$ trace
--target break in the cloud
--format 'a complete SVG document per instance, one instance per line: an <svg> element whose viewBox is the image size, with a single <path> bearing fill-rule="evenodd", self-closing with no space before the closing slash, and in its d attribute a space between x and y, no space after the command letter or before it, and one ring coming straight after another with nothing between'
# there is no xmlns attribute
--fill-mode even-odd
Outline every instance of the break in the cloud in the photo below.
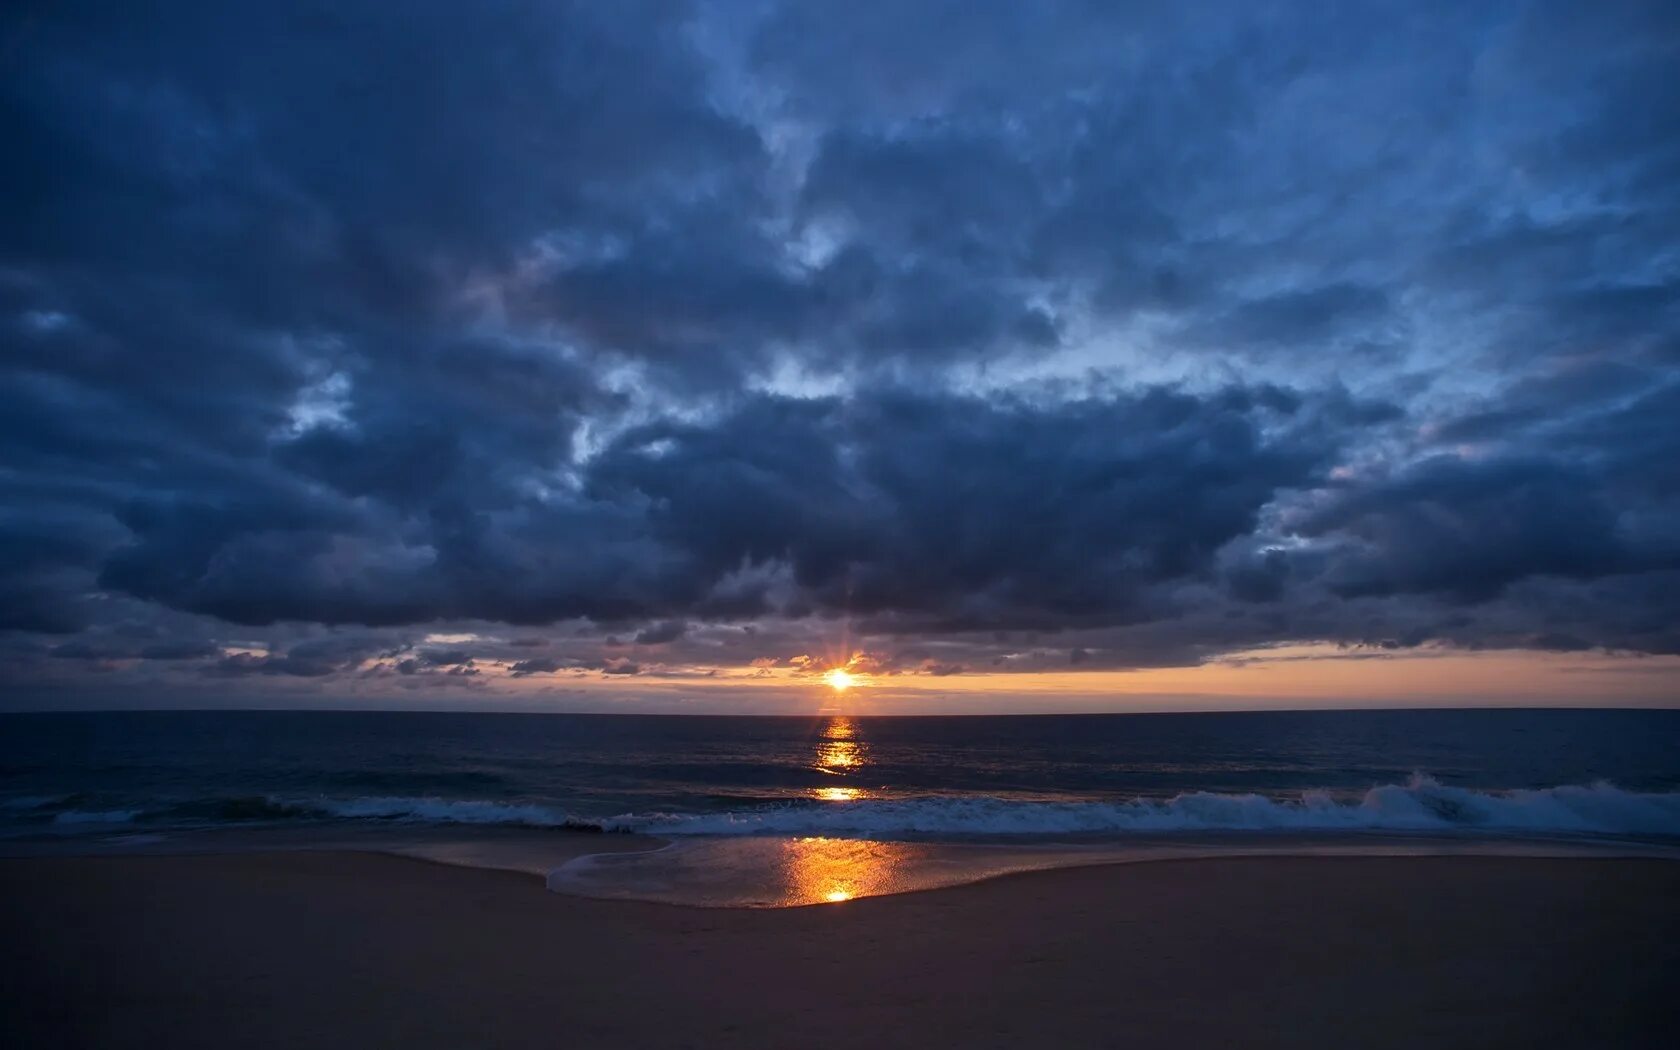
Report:
<svg viewBox="0 0 1680 1050"><path fill-rule="evenodd" d="M1092 5L1066 4L432 4L228 5L21 4L0 22L0 651L14 696L259 688L288 680L335 690L816 674L836 660L903 676L1189 666L1283 644L1680 655L1680 88L1680 18L1665 4Z"/></svg>

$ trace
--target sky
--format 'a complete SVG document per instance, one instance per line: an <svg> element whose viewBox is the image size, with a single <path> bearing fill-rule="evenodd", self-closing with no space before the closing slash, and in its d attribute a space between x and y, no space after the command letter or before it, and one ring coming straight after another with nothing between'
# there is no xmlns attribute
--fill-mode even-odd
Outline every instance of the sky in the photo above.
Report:
<svg viewBox="0 0 1680 1050"><path fill-rule="evenodd" d="M23 1L0 20L0 707L424 707L765 713L826 707L926 712L1469 704L1680 705L1680 6L1669 2L1043 3L89 3Z"/></svg>

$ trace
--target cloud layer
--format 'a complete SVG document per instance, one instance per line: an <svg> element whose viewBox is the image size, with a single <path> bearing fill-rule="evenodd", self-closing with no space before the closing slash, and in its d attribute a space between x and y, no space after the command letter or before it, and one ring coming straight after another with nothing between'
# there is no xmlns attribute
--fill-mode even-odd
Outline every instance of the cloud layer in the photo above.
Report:
<svg viewBox="0 0 1680 1050"><path fill-rule="evenodd" d="M223 5L24 4L0 21L0 533L0 654L20 691L111 681L163 692L182 682L280 675L332 684L369 675L467 688L477 679L815 671L839 658L904 673L1162 666L1291 642L1680 654L1680 88L1680 23L1668 4L1205 6L926 3L888 5L452 4L340 4L234 11Z"/></svg>

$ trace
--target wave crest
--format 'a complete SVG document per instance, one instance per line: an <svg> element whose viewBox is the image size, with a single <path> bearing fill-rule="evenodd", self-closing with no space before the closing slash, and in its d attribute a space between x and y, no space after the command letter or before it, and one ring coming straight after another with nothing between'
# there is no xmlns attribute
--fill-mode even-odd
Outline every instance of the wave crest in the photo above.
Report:
<svg viewBox="0 0 1680 1050"><path fill-rule="evenodd" d="M311 803L324 815L341 818L393 820L451 824L506 825L600 831L601 826L549 807L531 803L504 803L476 800L453 800L431 797L393 797L362 797L342 800L320 799Z"/></svg>
<svg viewBox="0 0 1680 1050"><path fill-rule="evenodd" d="M846 836L939 835L1086 835L1184 831L1420 831L1473 830L1616 834L1680 834L1680 794L1647 794L1624 791L1608 784L1494 792L1444 786L1427 776L1415 776L1406 784L1374 787L1360 796L1337 796L1325 791L1308 791L1289 799L1252 794L1184 793L1170 798L1099 802L1033 802L984 797L872 800L787 806L709 814L626 814L605 822L606 830L667 835L812 834Z"/></svg>
<svg viewBox="0 0 1680 1050"><path fill-rule="evenodd" d="M101 811L67 810L55 813L51 821L56 825L103 825L132 823L140 814L140 810L113 809Z"/></svg>
<svg viewBox="0 0 1680 1050"><path fill-rule="evenodd" d="M1380 785L1360 794L1310 790L1288 797L1194 791L1167 798L1139 798L1108 801L1033 801L985 796L930 797L829 802L801 801L701 813L632 812L600 821L546 803L405 796L312 797L236 796L140 805L115 799L97 806L69 796L11 799L6 806L25 824L48 821L62 829L97 830L115 825L186 826L344 820L430 825L477 825L642 833L664 836L816 835L834 837L899 837L1122 836L1135 833L1279 831L1526 832L1552 834L1680 835L1680 793L1637 793L1607 784L1499 791L1451 787L1417 774L1405 784Z"/></svg>
<svg viewBox="0 0 1680 1050"><path fill-rule="evenodd" d="M287 798L268 796L233 796L133 805L123 808L57 808L52 805L59 797L40 796L6 801L1 808L20 813L23 827L33 822L47 822L58 827L97 830L111 825L134 824L199 827L233 824L270 824L295 821L353 820L445 825L493 825L602 831L601 825L544 805L430 797L381 796L344 798Z"/></svg>

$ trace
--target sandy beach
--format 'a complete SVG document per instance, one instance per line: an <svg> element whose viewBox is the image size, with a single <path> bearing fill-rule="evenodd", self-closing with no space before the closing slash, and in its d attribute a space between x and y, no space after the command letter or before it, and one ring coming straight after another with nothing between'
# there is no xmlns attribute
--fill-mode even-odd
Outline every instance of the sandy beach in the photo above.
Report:
<svg viewBox="0 0 1680 1050"><path fill-rule="evenodd" d="M787 910L725 910L563 897L522 873L471 869L375 854L301 852L239 855L11 859L0 862L0 1023L13 1047L827 1047L1030 1046L1667 1047L1680 1020L1680 864L1660 861L1481 858L1236 858L1036 872L955 888Z"/></svg>

